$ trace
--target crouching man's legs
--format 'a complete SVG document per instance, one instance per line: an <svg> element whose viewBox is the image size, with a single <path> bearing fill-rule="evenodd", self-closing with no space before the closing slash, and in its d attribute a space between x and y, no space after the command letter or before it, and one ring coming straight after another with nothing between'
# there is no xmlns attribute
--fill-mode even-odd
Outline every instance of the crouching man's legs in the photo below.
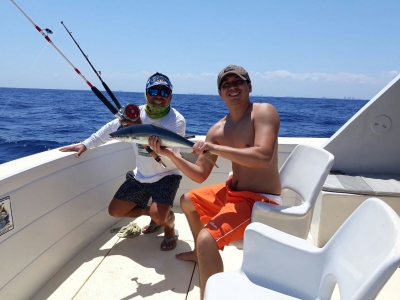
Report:
<svg viewBox="0 0 400 300"><path fill-rule="evenodd" d="M164 251L171 250L175 248L177 244L177 239L174 226L175 218L174 214L171 209L171 206L167 204L157 203L153 202L150 207L149 216L150 214L151 219L154 223L164 227L164 239L160 247Z"/></svg>
<svg viewBox="0 0 400 300"><path fill-rule="evenodd" d="M136 218L142 215L149 215L149 208L150 208L147 204L151 195L142 192L142 187L141 183L135 180L133 172L129 171L126 175L126 180L120 187L117 191L109 205L108 210L109 214L114 217L119 218L127 217L132 218Z"/></svg>
<svg viewBox="0 0 400 300"><path fill-rule="evenodd" d="M129 217L130 218L136 218L143 215L149 215L149 206L147 206L143 209L142 209L135 204L135 203L122 200L115 198L113 198L109 205L108 210L109 214L114 217L117 218Z"/></svg>

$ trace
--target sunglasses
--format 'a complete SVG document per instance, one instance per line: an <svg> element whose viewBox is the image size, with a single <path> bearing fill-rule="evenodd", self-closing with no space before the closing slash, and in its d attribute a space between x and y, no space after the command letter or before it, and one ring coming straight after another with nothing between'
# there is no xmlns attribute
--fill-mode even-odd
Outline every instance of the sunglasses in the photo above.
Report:
<svg viewBox="0 0 400 300"><path fill-rule="evenodd" d="M151 88L147 90L147 93L151 96L157 96L161 95L161 96L166 98L170 96L171 95L171 91L168 89L164 89L160 90L156 89L151 89Z"/></svg>

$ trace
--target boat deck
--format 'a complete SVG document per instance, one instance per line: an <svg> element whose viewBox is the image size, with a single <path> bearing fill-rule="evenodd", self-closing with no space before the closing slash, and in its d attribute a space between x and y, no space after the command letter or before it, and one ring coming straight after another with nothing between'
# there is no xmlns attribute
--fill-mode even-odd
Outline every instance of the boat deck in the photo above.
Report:
<svg viewBox="0 0 400 300"><path fill-rule="evenodd" d="M195 300L200 299L198 273L196 263L177 260L175 254L193 249L194 242L186 219L179 209L175 208L176 228L179 233L179 239L177 247L171 251L163 251L159 249L163 236L162 230L146 235L142 234L133 238L119 238L116 233L112 233L108 230L76 256L47 283L32 299L34 300L51 299L61 300L66 299L97 299L117 299L121 300L132 299ZM242 261L242 251L228 245L221 253L226 271L231 271L239 269ZM400 269L398 269L376 299L383 300L400 299ZM143 216L134 220L141 228L149 223L149 217ZM125 226L133 219L122 219L111 228ZM340 299L339 291L335 289L332 299Z"/></svg>

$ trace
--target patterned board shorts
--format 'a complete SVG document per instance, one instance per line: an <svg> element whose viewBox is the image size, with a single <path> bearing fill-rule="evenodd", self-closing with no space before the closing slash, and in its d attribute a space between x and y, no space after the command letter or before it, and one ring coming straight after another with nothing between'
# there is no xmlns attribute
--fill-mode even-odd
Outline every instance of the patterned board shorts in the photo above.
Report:
<svg viewBox="0 0 400 300"><path fill-rule="evenodd" d="M138 207L142 208L142 209L146 207L151 196L153 202L170 205L172 207L175 196L179 187L182 176L178 175L169 175L164 177L158 181L151 183L141 183L134 178L134 173L130 170L126 175L126 180L120 187L116 193L114 197L115 198L126 201L135 203Z"/></svg>

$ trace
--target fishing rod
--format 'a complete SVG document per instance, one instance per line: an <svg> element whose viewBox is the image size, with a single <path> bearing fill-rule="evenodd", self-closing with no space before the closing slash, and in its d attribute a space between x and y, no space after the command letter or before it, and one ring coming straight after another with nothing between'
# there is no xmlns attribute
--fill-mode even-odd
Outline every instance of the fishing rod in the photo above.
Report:
<svg viewBox="0 0 400 300"><path fill-rule="evenodd" d="M107 85L102 79L100 75L100 72L95 69L88 58L88 57L83 51L72 35L72 32L69 31L63 22L62 20L61 23L64 27L68 33L87 61L97 76L101 82L103 86L114 102L118 109L121 108L121 105L110 89Z"/></svg>
<svg viewBox="0 0 400 300"><path fill-rule="evenodd" d="M42 34L42 35L56 50L67 62L84 81L88 84L91 89L95 94L106 106L113 114L116 114L118 111L96 87L90 83L80 71L80 70L73 65L68 59L58 48L52 41L48 35L53 33L50 29L46 28L44 31L30 19L28 15L18 6L14 0L10 0L20 11L32 24L38 32ZM118 101L117 101L119 105L118 108L122 107L121 106Z"/></svg>
<svg viewBox="0 0 400 300"><path fill-rule="evenodd" d="M51 30L47 28L44 31L30 19L28 15L20 8L14 0L10 0L17 8L28 20L35 28L56 50L67 62L75 71L89 86L94 93L113 114L115 115L119 112L108 100L97 88L88 81L85 77L68 59L55 45L51 40L48 34L52 34ZM166 168L166 166L162 161L158 154L153 151L149 146L145 146L145 148L150 155L164 168ZM122 107L117 100L117 106ZM98 73L95 71L96 75ZM82 52L84 55L83 51ZM110 91L112 94L111 90Z"/></svg>
<svg viewBox="0 0 400 300"><path fill-rule="evenodd" d="M88 84L91 89L95 94L107 107L113 114L116 114L118 111L115 107L111 105L111 104L100 91L85 78L85 77L68 59L55 45L51 40L48 34L50 34L53 32L51 30L46 28L45 31L44 31L30 19L28 15L18 6L14 0L10 0L20 11L32 24L35 28L56 50L67 62L84 81Z"/></svg>
<svg viewBox="0 0 400 300"><path fill-rule="evenodd" d="M113 100L119 110L118 114L122 113L123 117L124 117L134 121L138 120L138 123L142 123L139 110L137 106L133 104L128 104L123 108L111 90L103 80L88 58L88 57L83 51L72 35L72 32L70 32L62 21L61 23L64 27L79 49L98 77L109 95ZM146 151L164 168L166 168L166 166L161 159L159 155L152 150L149 146L143 145Z"/></svg>

